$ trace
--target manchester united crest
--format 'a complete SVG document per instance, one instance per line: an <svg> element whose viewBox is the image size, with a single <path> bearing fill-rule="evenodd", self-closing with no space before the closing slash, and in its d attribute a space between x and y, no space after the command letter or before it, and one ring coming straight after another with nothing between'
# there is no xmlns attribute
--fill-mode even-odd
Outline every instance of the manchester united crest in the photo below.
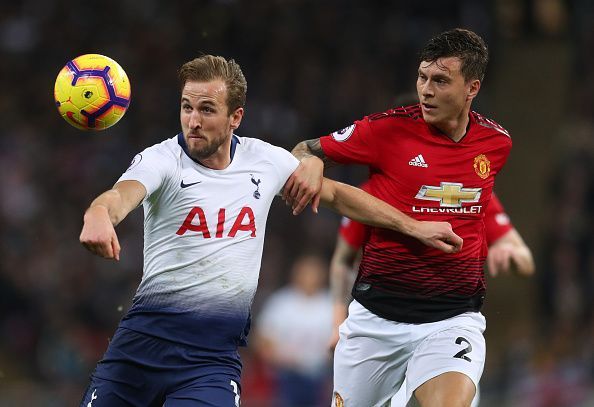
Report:
<svg viewBox="0 0 594 407"><path fill-rule="evenodd" d="M474 164L473 164L476 174L482 179L486 179L490 174L490 162L484 154L480 154L474 158Z"/></svg>
<svg viewBox="0 0 594 407"><path fill-rule="evenodd" d="M344 407L344 402L342 398L338 392L334 392L334 407Z"/></svg>

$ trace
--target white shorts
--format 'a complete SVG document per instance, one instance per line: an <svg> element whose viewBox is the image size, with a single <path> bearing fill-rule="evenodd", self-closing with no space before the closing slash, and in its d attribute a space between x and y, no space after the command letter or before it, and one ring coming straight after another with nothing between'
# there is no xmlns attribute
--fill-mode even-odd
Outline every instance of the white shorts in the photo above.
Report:
<svg viewBox="0 0 594 407"><path fill-rule="evenodd" d="M406 378L401 387L395 395L391 398L389 406L392 407L402 407L407 406L407 400L406 395L407 385ZM471 407L478 407L480 404L480 386L476 388L476 393L471 403ZM413 401L408 403L409 406L414 405Z"/></svg>
<svg viewBox="0 0 594 407"><path fill-rule="evenodd" d="M339 329L339 338L334 357L334 388L333 407L356 407L365 406L374 407L389 406L391 397L396 394L406 377L406 386L405 399L408 403L415 389L427 381L445 372L459 372L468 376L477 387L484 368L486 349L483 333L486 327L485 317L480 312L469 312L438 322L418 324L401 323L384 319L372 313L356 301L352 301L349 307L349 316Z"/></svg>

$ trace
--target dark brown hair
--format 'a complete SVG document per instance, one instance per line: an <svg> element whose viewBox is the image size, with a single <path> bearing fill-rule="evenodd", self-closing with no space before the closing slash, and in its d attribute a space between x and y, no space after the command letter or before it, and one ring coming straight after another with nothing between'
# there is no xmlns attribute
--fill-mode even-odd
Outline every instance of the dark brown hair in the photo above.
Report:
<svg viewBox="0 0 594 407"><path fill-rule="evenodd" d="M461 72L464 77L465 81L476 79L483 80L489 58L487 46L482 38L472 31L465 29L457 28L442 33L431 39L429 41L421 51L419 55L419 61L434 62L440 58L453 57L458 57L461 61Z"/></svg>

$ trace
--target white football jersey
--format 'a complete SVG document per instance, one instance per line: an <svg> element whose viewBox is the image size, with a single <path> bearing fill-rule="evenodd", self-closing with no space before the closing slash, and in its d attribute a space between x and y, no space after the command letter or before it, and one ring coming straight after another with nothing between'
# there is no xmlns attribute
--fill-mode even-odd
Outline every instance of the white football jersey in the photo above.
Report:
<svg viewBox="0 0 594 407"><path fill-rule="evenodd" d="M143 276L131 309L121 322L122 326L169 340L211 350L232 350L244 344L249 326L250 309L257 285L261 261L267 217L273 199L281 190L291 173L296 169L298 162L288 151L257 139L233 136L231 165L220 171L202 166L188 155L183 135L179 135L148 148L136 156L128 169L117 181L134 180L142 183L148 192L143 202L144 214L144 259Z"/></svg>

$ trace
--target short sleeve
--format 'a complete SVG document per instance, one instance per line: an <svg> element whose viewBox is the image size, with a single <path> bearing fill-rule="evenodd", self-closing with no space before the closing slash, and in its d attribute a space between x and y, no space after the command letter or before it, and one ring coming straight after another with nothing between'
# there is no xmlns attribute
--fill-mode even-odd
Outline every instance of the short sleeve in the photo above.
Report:
<svg viewBox="0 0 594 407"><path fill-rule="evenodd" d="M279 194L288 179L298 166L300 162L289 152L282 148L268 144L269 148L268 154L268 158L272 163L272 164L277 171L279 181L276 190L276 194Z"/></svg>
<svg viewBox="0 0 594 407"><path fill-rule="evenodd" d="M325 155L335 162L347 164L357 164L368 165L372 164L377 155L377 140L374 139L369 120L367 118L358 121L347 127L320 138L320 144Z"/></svg>
<svg viewBox="0 0 594 407"><path fill-rule="evenodd" d="M509 231L513 229L513 225L509 217L506 213L500 201L493 192L490 202L487 207L484 220L485 226L487 245L489 246Z"/></svg>
<svg viewBox="0 0 594 407"><path fill-rule="evenodd" d="M365 225L359 222L343 217L341 223L339 230L339 233L343 238L353 249L357 250L362 247L364 243L368 240L369 234L369 228Z"/></svg>
<svg viewBox="0 0 594 407"><path fill-rule="evenodd" d="M128 168L116 182L127 180L134 180L143 184L147 191L147 197L159 189L167 175L168 171L175 165L172 159L171 154L163 150L159 144L148 148L135 156Z"/></svg>

